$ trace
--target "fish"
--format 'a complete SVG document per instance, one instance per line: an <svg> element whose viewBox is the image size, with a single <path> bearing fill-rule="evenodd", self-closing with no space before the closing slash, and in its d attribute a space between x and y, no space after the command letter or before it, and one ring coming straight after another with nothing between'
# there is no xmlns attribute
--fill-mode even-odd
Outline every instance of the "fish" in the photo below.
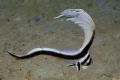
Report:
<svg viewBox="0 0 120 80"><path fill-rule="evenodd" d="M9 52L11 51L7 51L10 55L19 59L31 58L32 57L38 55L46 55L62 58L70 62L71 63L66 66L75 66L77 69L77 71L80 71L81 67L84 69L86 69L93 61L91 56L89 52L89 50L93 42L95 35L95 24L92 18L91 17L85 10L81 9L66 9L60 13L59 16L53 18L58 19L65 19L66 21L70 21L78 25L78 27L81 27L84 33L84 40L82 46L77 50L61 50L53 48L45 48L47 47L41 48L35 48L31 50L27 53L22 55L17 55L14 53Z"/></svg>

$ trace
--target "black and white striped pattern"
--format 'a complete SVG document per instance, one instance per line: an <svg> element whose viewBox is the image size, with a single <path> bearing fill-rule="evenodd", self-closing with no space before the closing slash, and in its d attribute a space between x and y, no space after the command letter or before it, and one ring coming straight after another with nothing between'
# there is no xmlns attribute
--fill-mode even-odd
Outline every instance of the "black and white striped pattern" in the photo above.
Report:
<svg viewBox="0 0 120 80"><path fill-rule="evenodd" d="M74 22L74 23L79 25L83 30L85 35L85 39L82 46L79 50L75 51L68 50L64 51L50 48L35 48L30 51L26 54L22 55L16 55L8 51L9 54L19 59L24 59L32 57L38 55L48 55L57 57L66 59L70 61L71 63L72 64L68 66L76 66L78 71L79 69L80 71L81 65L83 65L87 66L91 64L92 60L91 55L90 57L89 51L88 51L93 41L95 34L95 27L94 23L92 19L84 10L80 9L67 9L65 10L57 17L55 18L64 18L68 21L70 21Z"/></svg>

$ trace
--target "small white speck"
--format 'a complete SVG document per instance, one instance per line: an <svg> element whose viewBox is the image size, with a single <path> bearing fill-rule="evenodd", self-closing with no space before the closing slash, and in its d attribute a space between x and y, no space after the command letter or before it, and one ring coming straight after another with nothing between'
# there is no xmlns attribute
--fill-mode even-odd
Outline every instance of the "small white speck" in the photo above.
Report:
<svg viewBox="0 0 120 80"><path fill-rule="evenodd" d="M12 20L16 21L21 21L22 19L22 17L17 17Z"/></svg>
<svg viewBox="0 0 120 80"><path fill-rule="evenodd" d="M116 34L115 38L116 37L118 40L120 38L120 34Z"/></svg>
<svg viewBox="0 0 120 80"><path fill-rule="evenodd" d="M87 66L82 66L83 69L87 69L89 67Z"/></svg>
<svg viewBox="0 0 120 80"><path fill-rule="evenodd" d="M2 62L1 58L0 60L0 64Z"/></svg>

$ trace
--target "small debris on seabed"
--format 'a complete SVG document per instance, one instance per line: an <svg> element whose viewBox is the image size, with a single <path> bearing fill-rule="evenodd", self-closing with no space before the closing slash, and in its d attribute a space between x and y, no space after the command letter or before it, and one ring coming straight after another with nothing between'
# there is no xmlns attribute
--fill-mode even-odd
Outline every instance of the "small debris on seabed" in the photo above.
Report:
<svg viewBox="0 0 120 80"><path fill-rule="evenodd" d="M32 19L33 20L37 22L40 21L40 16L33 16Z"/></svg>
<svg viewBox="0 0 120 80"><path fill-rule="evenodd" d="M118 40L120 38L120 34L116 34L115 38L116 37Z"/></svg>
<svg viewBox="0 0 120 80"><path fill-rule="evenodd" d="M115 39L120 39L120 34L116 34L112 37Z"/></svg>
<svg viewBox="0 0 120 80"><path fill-rule="evenodd" d="M14 17L13 21L22 21L22 17L19 16L15 18Z"/></svg>

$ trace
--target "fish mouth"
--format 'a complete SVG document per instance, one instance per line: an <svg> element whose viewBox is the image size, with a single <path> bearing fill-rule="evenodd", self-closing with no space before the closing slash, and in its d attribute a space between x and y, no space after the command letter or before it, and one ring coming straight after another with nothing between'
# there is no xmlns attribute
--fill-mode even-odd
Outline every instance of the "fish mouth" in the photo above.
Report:
<svg viewBox="0 0 120 80"><path fill-rule="evenodd" d="M60 15L54 18L56 19L61 18L66 18L64 19L69 18L74 18L74 16L70 15Z"/></svg>

